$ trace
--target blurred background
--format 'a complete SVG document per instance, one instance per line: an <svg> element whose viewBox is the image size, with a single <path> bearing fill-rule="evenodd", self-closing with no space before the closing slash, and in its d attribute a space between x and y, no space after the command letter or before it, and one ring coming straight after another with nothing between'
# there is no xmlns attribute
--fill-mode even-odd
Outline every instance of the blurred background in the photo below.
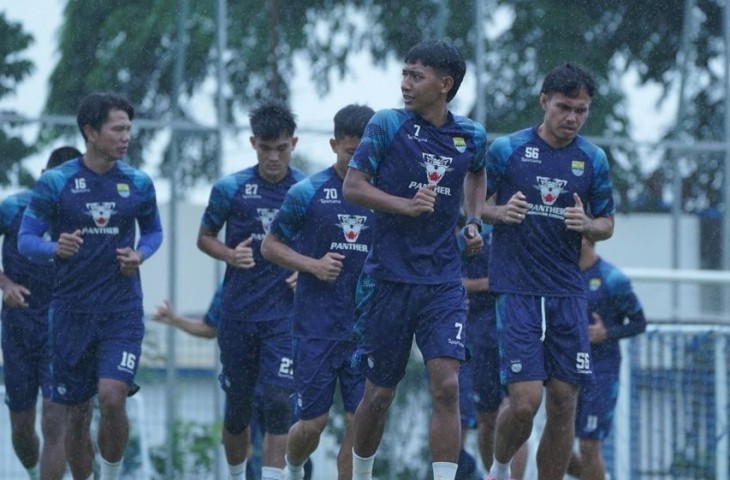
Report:
<svg viewBox="0 0 730 480"><path fill-rule="evenodd" d="M450 109L483 122L490 138L541 122L542 114L537 99L542 77L565 60L580 63L592 72L599 86L583 134L607 150L618 211L615 237L597 246L600 254L630 274L651 324L647 335L626 341L621 396L613 437L604 452L614 479L726 479L729 474L727 336L729 331L730 205L730 5L724 0L485 0L451 1L226 0L31 0L0 0L0 198L32 185L53 148L67 144L84 150L75 122L76 105L89 91L114 91L125 95L136 108L134 138L127 161L145 170L155 180L166 233L165 245L142 269L147 313L166 297L184 315L203 316L224 268L195 248L195 236L212 181L256 162L249 140L247 111L264 97L287 99L298 117L300 139L293 163L311 174L335 161L328 145L335 111L349 103L365 103L376 109L401 106L400 71L405 50L425 37L453 39L468 59L468 75ZM129 406L135 430L127 458L129 478L224 478L219 443L222 396L217 385L218 360L215 341L196 339L149 321L139 382L143 390ZM380 479L427 478L429 470L424 435L412 434L425 427L428 397L417 355L398 399L377 466ZM340 425L335 419L315 459L316 478L330 479ZM24 478L10 446L7 411L2 411L0 478ZM404 452L420 461L402 463Z"/></svg>

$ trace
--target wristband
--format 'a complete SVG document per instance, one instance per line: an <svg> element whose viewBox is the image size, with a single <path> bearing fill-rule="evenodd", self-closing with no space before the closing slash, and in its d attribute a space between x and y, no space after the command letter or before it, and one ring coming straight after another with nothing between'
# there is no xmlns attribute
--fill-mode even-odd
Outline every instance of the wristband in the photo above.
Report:
<svg viewBox="0 0 730 480"><path fill-rule="evenodd" d="M483 222L481 218L477 217L471 217L465 222L465 227L469 225L475 225L477 228L480 234L483 230Z"/></svg>

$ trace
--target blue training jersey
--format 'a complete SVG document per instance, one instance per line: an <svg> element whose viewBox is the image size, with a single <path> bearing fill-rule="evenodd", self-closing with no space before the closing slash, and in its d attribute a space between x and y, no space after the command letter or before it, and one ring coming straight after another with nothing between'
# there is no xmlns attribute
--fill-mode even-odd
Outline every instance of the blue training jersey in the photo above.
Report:
<svg viewBox="0 0 730 480"><path fill-rule="evenodd" d="M373 243L362 271L374 277L391 281L419 284L435 284L461 281L461 267L454 231L462 200L464 178L468 171L479 172L485 168L486 133L481 125L465 117L450 114L447 123L440 127L435 127L419 116L404 109L391 109L378 111L371 119L349 166L370 175L373 185L388 194L411 199L418 189L429 184L435 184L437 196L434 213L413 217L378 211L374 212Z"/></svg>
<svg viewBox="0 0 730 480"><path fill-rule="evenodd" d="M608 332L608 339L603 342L591 344L591 352L592 368L595 373L619 373L621 357L619 343L620 339L636 335L644 331L646 327L646 320L644 316L642 307L634 292L629 278L613 265L599 258L595 264L583 272L584 281L588 289L589 323L594 322L590 313L595 312L599 314Z"/></svg>
<svg viewBox="0 0 730 480"><path fill-rule="evenodd" d="M122 274L117 257L117 249L128 247L141 251L145 259L150 257L162 242L162 231L153 183L148 175L119 160L111 170L101 175L84 166L82 158L77 158L43 173L34 187L30 203L23 216L19 236L19 249L22 255L38 261L46 261L53 258L57 240L61 234L81 230L83 241L78 253L69 258L54 258L56 265L51 308L77 312L115 312L142 309L142 295L139 271L129 276ZM42 238L46 232L50 233L50 242ZM140 233L139 241L135 247L137 227Z"/></svg>
<svg viewBox="0 0 730 480"><path fill-rule="evenodd" d="M212 327L218 329L220 324L220 312L222 296L223 287L223 283L220 283L215 292L208 309L206 313L203 318L203 322Z"/></svg>
<svg viewBox="0 0 730 480"><path fill-rule="evenodd" d="M335 282L323 282L310 273L299 272L294 301L293 336L339 340L350 339L352 335L356 285L369 249L372 236L372 211L345 201L342 194L342 180L334 168L330 167L294 185L289 191L271 226L271 233L303 255L314 258L320 258L329 252L339 253L345 256L342 271ZM296 237L297 243L292 245Z"/></svg>
<svg viewBox="0 0 730 480"><path fill-rule="evenodd" d="M31 293L26 299L30 309L44 310L48 308L51 298L53 263L51 259L47 264L37 264L29 261L20 254L17 247L17 238L23 214L29 203L32 195L32 190L26 190L7 197L0 205L0 233L3 237L2 258L2 268L6 276L15 283L22 285L29 289ZM3 320L5 320L7 307L3 306Z"/></svg>
<svg viewBox="0 0 730 480"><path fill-rule="evenodd" d="M488 195L496 194L496 205L505 205L513 195L520 191L526 196L529 208L526 218L520 225L498 224L494 226L492 252L490 259L491 285L494 292L544 296L585 296L585 289L578 264L582 233L568 230L564 222L564 208L576 205L572 194L577 193L594 217L614 215L614 205L606 155L603 150L578 135L567 147L555 149L539 137L536 128L528 128L507 136L496 139L487 153Z"/></svg>
<svg viewBox="0 0 730 480"><path fill-rule="evenodd" d="M471 292L467 293L468 302L468 310L467 325L473 325L478 322L487 328L478 328L477 331L482 332L487 332L489 339L496 342L497 340L496 312L495 307L496 299L491 290L484 292ZM491 226L485 225L482 234L483 243L484 247L480 253L476 255L462 257L462 274L464 278L474 279L485 278L489 278L489 259L491 248ZM467 332L474 330L473 326L468 328Z"/></svg>
<svg viewBox="0 0 730 480"><path fill-rule="evenodd" d="M290 168L284 179L274 184L262 178L258 173L258 166L253 166L233 174L227 175L215 182L211 192L208 205L202 217L201 226L216 234L225 226L225 244L232 249L251 236L255 266L249 270L226 265L221 303L221 319L232 317L241 321L265 321L288 317L291 312L293 293L284 281L292 272L266 260L260 253L261 241L278 211L286 193L293 184L306 177L298 170Z"/></svg>

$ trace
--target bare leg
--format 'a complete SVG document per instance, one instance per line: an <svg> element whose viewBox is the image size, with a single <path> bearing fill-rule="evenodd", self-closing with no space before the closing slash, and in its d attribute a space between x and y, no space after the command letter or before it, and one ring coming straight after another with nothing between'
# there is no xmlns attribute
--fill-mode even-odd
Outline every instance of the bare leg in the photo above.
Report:
<svg viewBox="0 0 730 480"><path fill-rule="evenodd" d="M303 465L308 457L314 452L319 444L321 434L327 424L328 418L328 413L314 419L302 420L297 421L290 429L287 438L287 443L286 456L293 465Z"/></svg>
<svg viewBox="0 0 730 480"><path fill-rule="evenodd" d="M524 480L527 462L527 458L529 449L529 442L524 442L515 454L512 459L511 466L511 475L513 480Z"/></svg>
<svg viewBox="0 0 730 480"><path fill-rule="evenodd" d="M79 479L87 479L92 474L94 455L90 430L90 425L92 414L92 409L91 400L77 404L65 406L65 450L67 454L68 463L73 477Z"/></svg>
<svg viewBox="0 0 730 480"><path fill-rule="evenodd" d="M26 468L30 468L38 464L39 460L39 455L40 441L35 429L35 424L36 412L35 407L21 411L10 411L11 433L13 447L17 456L21 463Z"/></svg>
<svg viewBox="0 0 730 480"><path fill-rule="evenodd" d="M250 438L249 427L247 427L242 434L231 434L224 426L223 431L223 442L227 463L230 465L240 465L246 460L249 449Z"/></svg>
<svg viewBox="0 0 730 480"><path fill-rule="evenodd" d="M509 385L509 403L498 413L494 451L494 458L503 463L508 463L514 456L520 447L529 439L532 429L534 417L542 400L542 381L530 381L514 383Z"/></svg>
<svg viewBox="0 0 730 480"><path fill-rule="evenodd" d="M478 412L477 416L478 420L477 435L477 440L480 456L485 469L488 471L491 467L494 453L494 444L497 416L497 412Z"/></svg>
<svg viewBox="0 0 730 480"><path fill-rule="evenodd" d="M354 413L345 413L345 424L344 433L337 459L338 471L338 480L350 480L352 477L352 459L353 437L352 429Z"/></svg>
<svg viewBox="0 0 730 480"><path fill-rule="evenodd" d="M431 419L429 441L432 461L458 463L459 453L461 442L461 425L459 411L458 375L461 363L454 358L433 358L427 362L433 408Z"/></svg>
<svg viewBox="0 0 730 480"><path fill-rule="evenodd" d="M388 409L395 396L395 388L378 387L367 380L363 397L356 410L353 421L353 450L359 457L370 457L376 453L382 439Z"/></svg>
<svg viewBox="0 0 730 480"><path fill-rule="evenodd" d="M581 463L581 470L578 477L582 480L605 480L605 465L601 453L601 442L596 439L580 439Z"/></svg>
<svg viewBox="0 0 730 480"><path fill-rule="evenodd" d="M538 480L561 480L566 472L573 446L575 413L578 393L578 387L555 379L550 379L546 384L547 391L546 404L546 422L537 453Z"/></svg>
<svg viewBox="0 0 730 480"><path fill-rule="evenodd" d="M285 456L287 445L287 435L276 435L265 432L264 437L262 451L262 464L263 466L280 468L281 469L285 467Z"/></svg>
<svg viewBox="0 0 730 480"><path fill-rule="evenodd" d="M47 399L43 399L42 414L41 424L44 442L41 454L40 469L40 476L42 480L61 480L64 474L66 463L66 458L64 444L64 438L65 426L64 417L65 409L63 405L54 403Z"/></svg>
<svg viewBox="0 0 730 480"><path fill-rule="evenodd" d="M100 417L98 437L99 450L102 458L108 462L113 463L121 461L127 444L129 433L129 427L126 409L126 404L128 389L128 385L124 382L112 379L99 379L99 395Z"/></svg>

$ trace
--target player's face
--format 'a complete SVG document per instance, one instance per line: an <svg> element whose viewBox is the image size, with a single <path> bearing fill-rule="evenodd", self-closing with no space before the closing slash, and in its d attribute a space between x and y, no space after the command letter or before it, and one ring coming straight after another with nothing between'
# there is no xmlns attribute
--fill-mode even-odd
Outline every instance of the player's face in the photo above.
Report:
<svg viewBox="0 0 730 480"><path fill-rule="evenodd" d="M131 137L131 122L127 113L122 110L114 109L109 112L106 120L102 125L99 132L89 127L86 131L90 149L94 149L95 154L110 161L115 161L121 159L126 155Z"/></svg>
<svg viewBox="0 0 730 480"><path fill-rule="evenodd" d="M336 155L336 169L341 172L346 171L349 163L360 141L360 137L354 136L345 136L339 139L330 139L330 145L333 151Z"/></svg>
<svg viewBox="0 0 730 480"><path fill-rule="evenodd" d="M291 160L292 153L296 145L298 138L283 135L274 140L263 140L254 136L250 138L251 143L256 152L259 170L259 174L266 180L273 183L277 183L285 177Z"/></svg>
<svg viewBox="0 0 730 480"><path fill-rule="evenodd" d="M451 85L447 80L449 77L441 74L432 68L424 65L419 62L410 64L406 64L402 71L401 89L405 107L407 110L415 112L422 116L427 112L435 105L439 105L443 95L447 93Z"/></svg>
<svg viewBox="0 0 730 480"><path fill-rule="evenodd" d="M588 117L591 99L586 90L582 89L577 97L570 97L560 93L540 94L540 102L544 112L544 120L539 129L540 136L553 147L558 148L568 145L575 137L584 124Z"/></svg>

